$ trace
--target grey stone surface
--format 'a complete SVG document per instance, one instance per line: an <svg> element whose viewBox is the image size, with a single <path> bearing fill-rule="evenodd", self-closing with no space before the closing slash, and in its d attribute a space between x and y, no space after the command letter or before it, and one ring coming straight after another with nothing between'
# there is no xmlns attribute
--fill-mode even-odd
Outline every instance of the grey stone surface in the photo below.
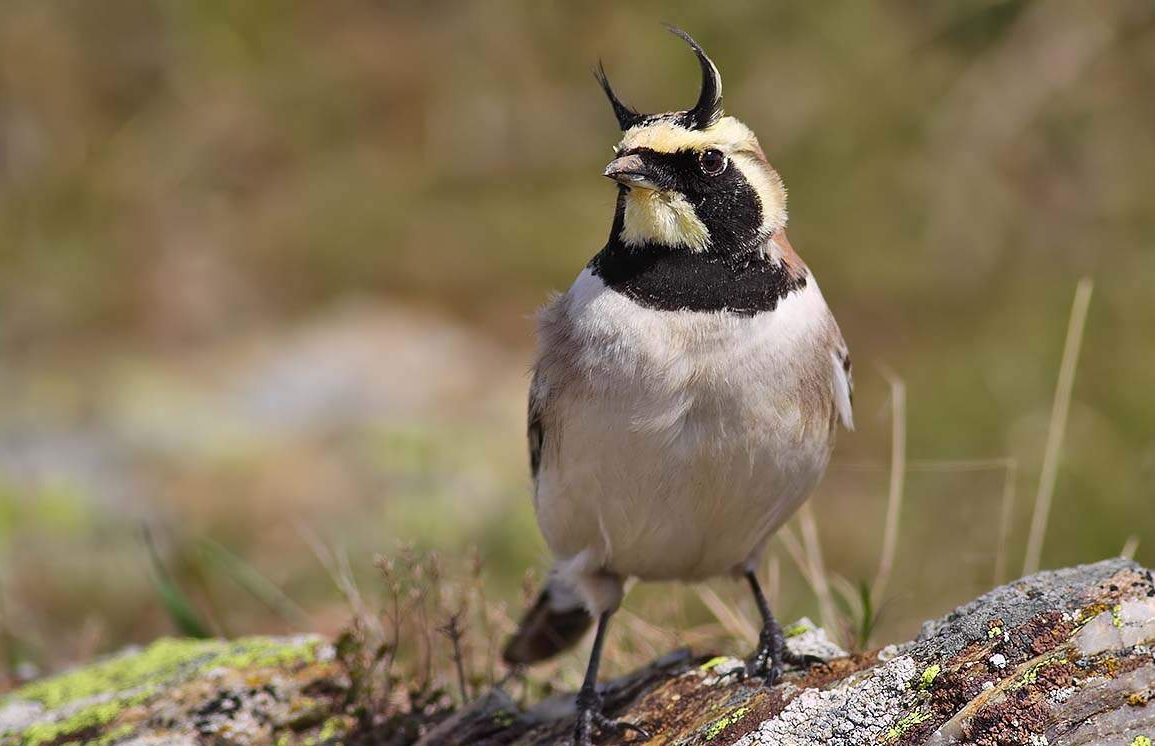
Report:
<svg viewBox="0 0 1155 746"><path fill-rule="evenodd" d="M1035 574L995 589L958 608L945 616L925 623L917 639L902 649L919 660L929 660L957 654L964 646L988 634L990 620L1001 619L1005 627L1015 627L1048 612L1072 613L1087 604L1088 595L1094 587L1121 571L1128 569L1141 570L1136 563L1122 559L1111 559L1102 562Z"/></svg>
<svg viewBox="0 0 1155 746"><path fill-rule="evenodd" d="M855 746L880 740L896 725L914 699L908 682L916 678L918 670L914 660L908 656L900 656L870 671L864 678L844 681L828 689L809 688L804 690L774 717L764 721L751 733L734 742L735 746Z"/></svg>

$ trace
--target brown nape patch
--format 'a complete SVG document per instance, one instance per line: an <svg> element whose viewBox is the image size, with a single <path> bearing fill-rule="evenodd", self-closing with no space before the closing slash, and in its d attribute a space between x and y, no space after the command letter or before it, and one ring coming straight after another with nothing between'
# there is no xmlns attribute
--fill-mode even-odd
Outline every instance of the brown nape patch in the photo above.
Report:
<svg viewBox="0 0 1155 746"><path fill-rule="evenodd" d="M773 235L772 241L780 250L783 263L787 269L792 279L799 279L807 274L807 267L802 259L793 248L784 229Z"/></svg>
<svg viewBox="0 0 1155 746"><path fill-rule="evenodd" d="M769 166L768 160L760 144L755 140L752 145L751 151L756 157L759 160L765 165Z"/></svg>

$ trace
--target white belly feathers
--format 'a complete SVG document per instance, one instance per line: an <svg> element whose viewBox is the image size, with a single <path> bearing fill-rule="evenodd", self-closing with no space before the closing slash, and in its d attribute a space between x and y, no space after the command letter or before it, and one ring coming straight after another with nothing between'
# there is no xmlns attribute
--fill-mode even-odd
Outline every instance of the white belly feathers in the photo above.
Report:
<svg viewBox="0 0 1155 746"><path fill-rule="evenodd" d="M693 580L732 571L758 556L771 534L797 509L820 477L829 458L834 423L837 367L831 357L841 338L813 276L804 287L783 299L775 311L753 315L651 310L610 289L587 269L567 292L542 313L542 349L533 396L539 399L545 436L535 494L539 523L552 550L561 560L582 557L583 566L648 580Z"/></svg>

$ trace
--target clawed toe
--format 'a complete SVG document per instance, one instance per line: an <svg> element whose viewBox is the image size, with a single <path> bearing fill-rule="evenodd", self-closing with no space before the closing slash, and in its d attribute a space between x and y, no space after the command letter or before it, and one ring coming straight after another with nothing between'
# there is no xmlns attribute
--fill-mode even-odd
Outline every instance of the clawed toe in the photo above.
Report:
<svg viewBox="0 0 1155 746"><path fill-rule="evenodd" d="M784 648L779 654L775 655L769 651L760 651L747 661L742 674L742 678L761 678L767 687L771 687L780 681L787 666L805 671L813 666L819 666L826 667L826 661L816 656L796 654Z"/></svg>
<svg viewBox="0 0 1155 746"><path fill-rule="evenodd" d="M620 737L632 734L639 737L644 742L652 738L651 734L640 726L620 720L614 720L594 712L587 727L579 726L574 738L574 746L592 746L592 733L596 731L604 734L608 733Z"/></svg>
<svg viewBox="0 0 1155 746"><path fill-rule="evenodd" d="M781 664L769 660L761 661L757 657L747 662L742 674L742 679L761 679L763 683L766 687L771 687L777 683L781 678L783 672L783 668Z"/></svg>
<svg viewBox="0 0 1155 746"><path fill-rule="evenodd" d="M782 656L782 661L789 666L805 670L811 667L816 666L826 667L827 661L820 657L808 654L798 654L793 652L788 649L784 649Z"/></svg>
<svg viewBox="0 0 1155 746"><path fill-rule="evenodd" d="M624 736L627 734L633 734L638 736L644 740L648 740L652 737L650 733L638 725L620 720L613 720L604 716L599 713L595 713L593 718L596 729L603 732L609 732L619 736Z"/></svg>
<svg viewBox="0 0 1155 746"><path fill-rule="evenodd" d="M574 738L574 746L592 746L592 736L594 731L613 734L620 737L630 734L638 736L644 741L649 740L652 736L648 731L638 725L620 720L614 720L607 717L602 713L602 700L600 694L595 693L581 692L578 697L578 720Z"/></svg>

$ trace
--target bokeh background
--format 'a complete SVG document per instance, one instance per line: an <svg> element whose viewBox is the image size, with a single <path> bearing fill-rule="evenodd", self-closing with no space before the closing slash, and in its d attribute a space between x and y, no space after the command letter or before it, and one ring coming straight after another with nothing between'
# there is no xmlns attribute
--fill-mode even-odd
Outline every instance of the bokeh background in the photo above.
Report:
<svg viewBox="0 0 1155 746"><path fill-rule="evenodd" d="M177 593L210 634L339 630L350 617L350 578L370 605L383 584L372 558L435 550L446 572L479 573L497 638L548 561L530 507L522 422L535 308L574 277L608 232L615 190L599 175L618 133L589 69L600 56L624 99L647 111L683 108L697 96L695 59L658 24L668 20L694 33L723 70L727 109L751 125L790 189L791 239L819 277L857 360L857 432L842 437L828 477L812 501L816 535L792 525L795 542L820 547L834 602L853 620L853 589L875 581L891 484L892 379L904 382L907 462L894 568L870 632L873 645L910 635L921 621L1020 571L1074 290L1081 276L1095 281L1042 563L1054 567L1130 552L1155 564L1155 6L1145 0L844 1L825 3L496 2L3 0L0 24L0 684L182 629ZM722 579L704 589L640 588L628 599L618 646L662 650L732 612L754 618L740 588ZM795 547L776 543L767 564L782 617L824 616ZM576 656L558 674L576 676Z"/></svg>

